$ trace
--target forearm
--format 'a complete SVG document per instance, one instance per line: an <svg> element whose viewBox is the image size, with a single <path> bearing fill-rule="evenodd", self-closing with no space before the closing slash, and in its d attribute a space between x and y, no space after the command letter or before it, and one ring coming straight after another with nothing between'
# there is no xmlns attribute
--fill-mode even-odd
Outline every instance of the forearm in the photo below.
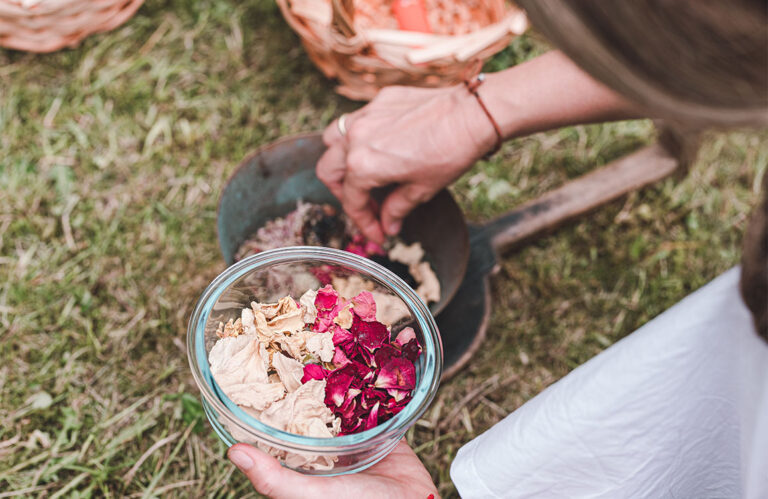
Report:
<svg viewBox="0 0 768 499"><path fill-rule="evenodd" d="M527 62L504 71L487 75L485 83L478 88L478 92L501 129L502 135L506 139L570 125L636 118L643 115L642 110L589 76L559 51L553 51Z"/></svg>

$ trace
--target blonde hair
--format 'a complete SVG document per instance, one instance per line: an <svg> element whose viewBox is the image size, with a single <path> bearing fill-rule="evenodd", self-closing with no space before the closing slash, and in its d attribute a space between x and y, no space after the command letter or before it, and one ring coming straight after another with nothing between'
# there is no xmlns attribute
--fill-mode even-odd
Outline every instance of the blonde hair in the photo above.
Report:
<svg viewBox="0 0 768 499"><path fill-rule="evenodd" d="M526 10L534 26L593 77L645 108L656 117L677 125L679 137L684 137L694 130L710 126L763 126L768 124L768 2L762 0L517 0ZM741 292L745 303L752 313L758 333L768 341L768 194L768 174L764 179L764 199L753 212L745 238L742 261ZM687 147L681 143L676 145L681 152Z"/></svg>
<svg viewBox="0 0 768 499"><path fill-rule="evenodd" d="M535 27L591 75L624 96L649 109L658 117L691 124L732 126L768 124L768 5L760 0L520 0Z"/></svg>

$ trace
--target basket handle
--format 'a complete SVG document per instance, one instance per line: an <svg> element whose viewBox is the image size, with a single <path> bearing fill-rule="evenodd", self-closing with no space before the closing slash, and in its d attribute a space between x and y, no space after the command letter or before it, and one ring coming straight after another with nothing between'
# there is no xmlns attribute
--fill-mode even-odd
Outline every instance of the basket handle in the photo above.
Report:
<svg viewBox="0 0 768 499"><path fill-rule="evenodd" d="M331 0L332 14L332 19L331 24L339 33L348 38L353 38L356 34L353 23L354 13L354 0Z"/></svg>

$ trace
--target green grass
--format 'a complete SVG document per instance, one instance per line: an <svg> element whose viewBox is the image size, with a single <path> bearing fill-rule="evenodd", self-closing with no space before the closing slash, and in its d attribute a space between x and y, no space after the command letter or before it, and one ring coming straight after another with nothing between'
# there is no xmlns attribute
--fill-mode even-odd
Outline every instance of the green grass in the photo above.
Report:
<svg viewBox="0 0 768 499"><path fill-rule="evenodd" d="M128 24L112 32L88 38L79 48L48 55L0 51L0 485L0 496L125 496L242 497L251 488L223 457L224 449L204 420L183 349L186 322L197 296L223 266L216 244L215 205L227 176L250 150L290 133L320 129L336 115L359 106L334 94L332 85L316 71L271 1L148 1ZM740 260L740 239L768 159L766 133L710 134L692 173L682 181L668 181L603 208L587 218L505 257L501 272L493 281L493 315L487 341L468 368L442 387L432 408L408 435L445 495L455 494L447 471L456 449L570 371ZM643 121L570 128L514 141L490 162L481 162L453 188L472 220L482 221L653 139L651 125ZM497 70L541 52L546 46L534 36L518 39L488 65ZM474 392L460 412L447 409Z"/></svg>

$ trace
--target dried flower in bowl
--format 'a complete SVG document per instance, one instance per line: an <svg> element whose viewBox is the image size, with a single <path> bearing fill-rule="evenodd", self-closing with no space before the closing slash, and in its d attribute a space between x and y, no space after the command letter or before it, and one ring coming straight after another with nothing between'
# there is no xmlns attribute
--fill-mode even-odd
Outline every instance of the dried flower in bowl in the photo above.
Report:
<svg viewBox="0 0 768 499"><path fill-rule="evenodd" d="M275 303L264 304L252 302L250 307L243 309L239 318L220 324L217 333L218 339L209 353L210 371L219 387L234 403L265 424L289 433L320 438L330 438L368 430L388 420L401 411L410 400L416 383L415 363L422 351L412 328L404 328L393 341L390 328L377 320L377 304L372 292L363 291L349 300L344 299L330 284L322 288L308 291L297 301L288 295ZM304 463L310 466L333 466L324 461Z"/></svg>
<svg viewBox="0 0 768 499"><path fill-rule="evenodd" d="M425 257L424 251L420 243L407 244L395 237L383 246L367 240L347 217L331 205L306 203L299 201L297 208L284 216L269 221L239 247L235 256L236 260L270 249L294 245L324 246L344 250L375 261L400 277L427 303L439 302L441 295L440 283L432 267ZM326 269L318 268L314 275L324 284L332 283L334 276ZM341 289L334 283L337 290Z"/></svg>

